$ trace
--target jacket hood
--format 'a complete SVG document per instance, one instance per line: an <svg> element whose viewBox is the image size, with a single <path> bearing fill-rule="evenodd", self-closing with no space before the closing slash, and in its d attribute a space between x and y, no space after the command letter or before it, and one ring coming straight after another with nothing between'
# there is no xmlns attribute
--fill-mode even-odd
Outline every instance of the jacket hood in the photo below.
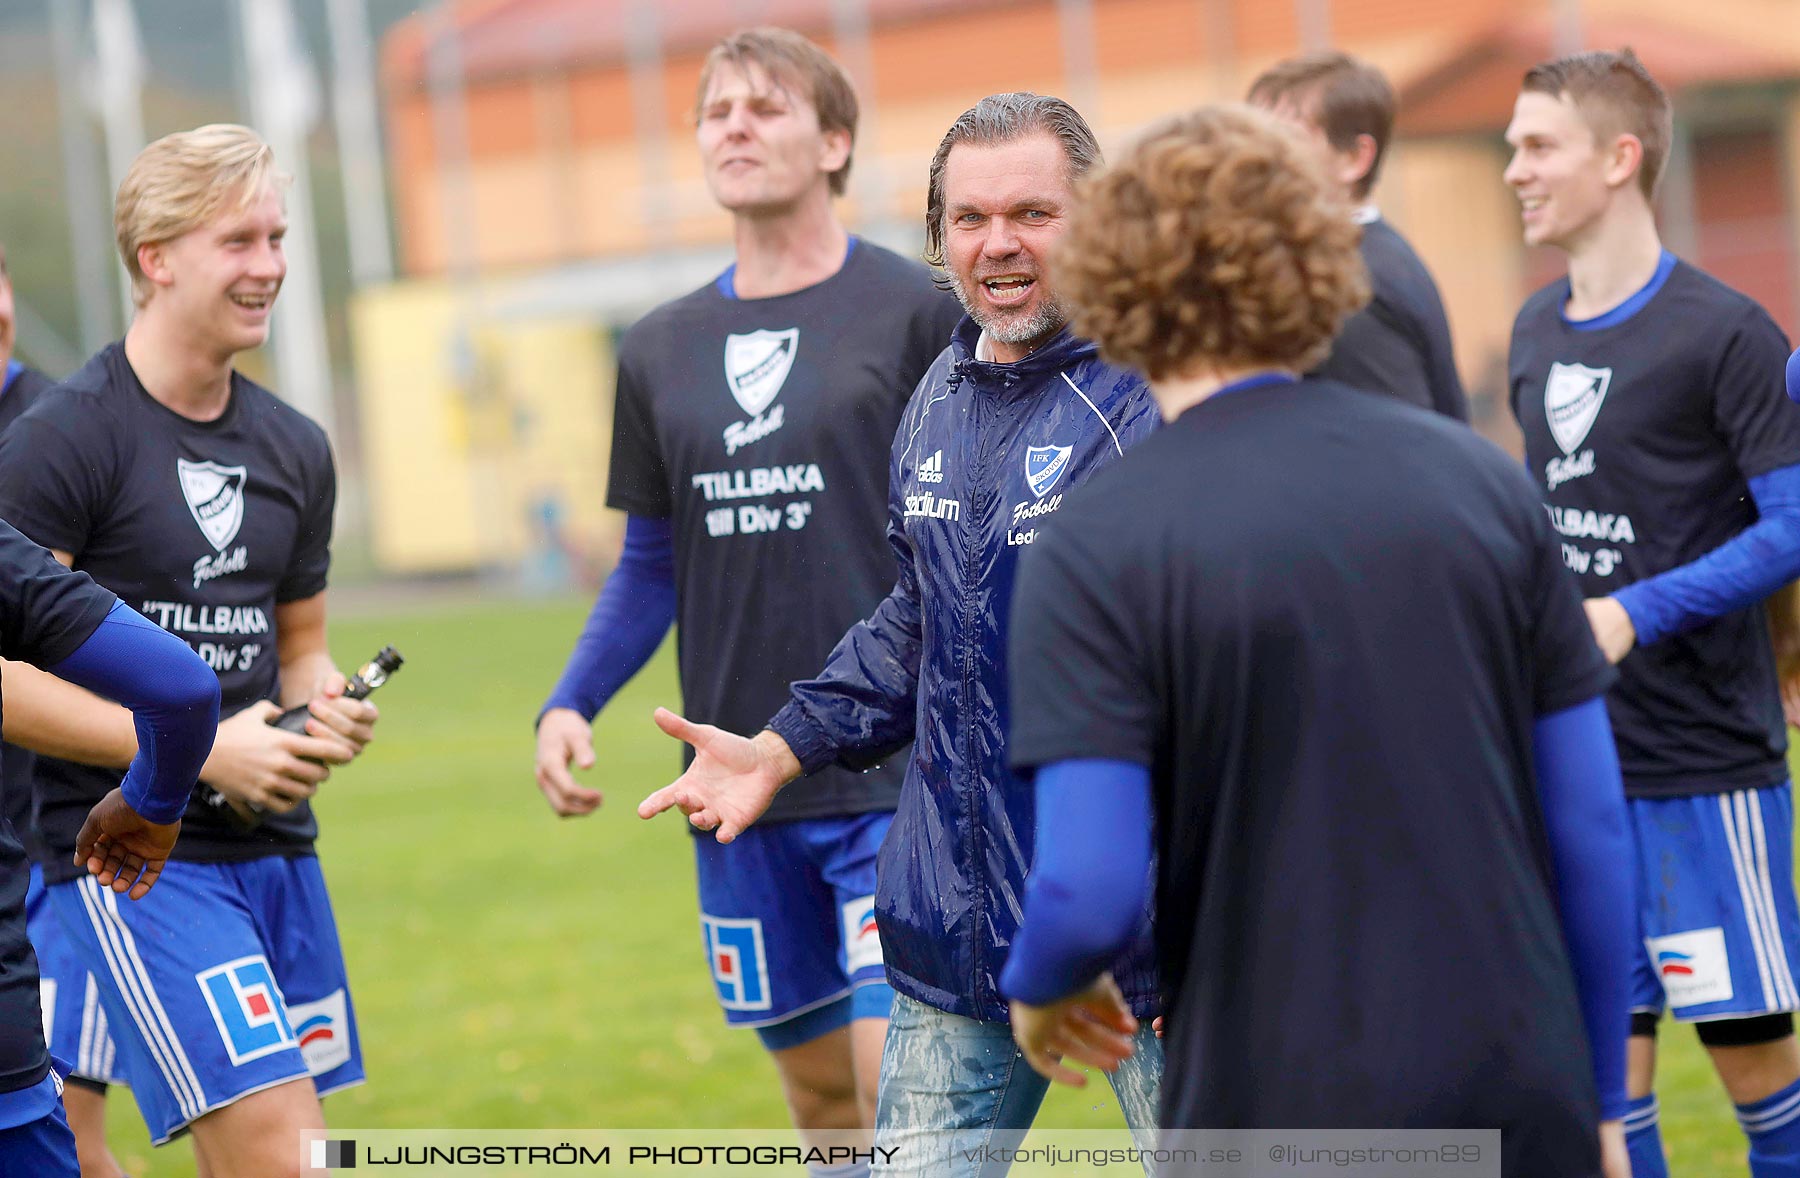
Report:
<svg viewBox="0 0 1800 1178"><path fill-rule="evenodd" d="M951 341L953 360L950 373L951 388L965 379L985 387L996 385L1009 374L1034 386L1037 378L1054 376L1057 372L1098 354L1098 345L1075 334L1066 324L1045 344L1020 360L1011 364L982 361L975 359L977 345L982 329L966 314L954 330Z"/></svg>

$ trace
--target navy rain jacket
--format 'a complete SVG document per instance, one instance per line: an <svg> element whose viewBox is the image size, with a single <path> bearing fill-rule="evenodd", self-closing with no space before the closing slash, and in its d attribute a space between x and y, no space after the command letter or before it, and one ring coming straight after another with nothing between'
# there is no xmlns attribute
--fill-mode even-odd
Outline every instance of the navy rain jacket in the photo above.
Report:
<svg viewBox="0 0 1800 1178"><path fill-rule="evenodd" d="M819 678L793 685L791 701L771 722L809 773L834 762L862 768L914 741L895 819L878 859L876 914L889 980L900 993L957 1015L991 1021L1008 1019L998 980L1020 920L1025 876L1034 856L1035 793L1008 768L1005 639L1018 557L1067 492L1158 427L1157 411L1142 377L1100 361L1096 346L1065 331L1017 364L994 364L973 359L978 330L967 316L914 392L892 447L888 534L901 570L893 593L839 642ZM1158 1009L1148 921L1144 931L1113 972L1140 1018Z"/></svg>

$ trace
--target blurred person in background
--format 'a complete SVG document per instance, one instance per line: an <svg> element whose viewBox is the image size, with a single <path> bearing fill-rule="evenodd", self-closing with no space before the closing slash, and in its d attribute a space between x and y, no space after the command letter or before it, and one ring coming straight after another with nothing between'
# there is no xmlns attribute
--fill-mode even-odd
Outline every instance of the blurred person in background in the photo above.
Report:
<svg viewBox="0 0 1800 1178"><path fill-rule="evenodd" d="M108 1086L125 1079L116 1066L116 1053L93 980L45 902L41 862L50 855L37 834L32 817L31 779L35 754L23 747L0 742L0 803L30 862L30 883L26 898L27 929L37 957L46 1034L51 1054L71 1065L62 1094L67 1117L77 1142L83 1178L122 1178L123 1170L105 1141L105 1099ZM48 376L19 362L13 355L15 340L14 294L3 248L0 244L0 365L5 369L0 388L0 434L54 384Z"/></svg>
<svg viewBox="0 0 1800 1178"><path fill-rule="evenodd" d="M1396 397L1461 421L1469 420L1467 400L1457 371L1448 321L1437 286L1410 244L1382 215L1372 196L1392 135L1397 98L1385 76L1375 67L1338 51L1321 51L1282 61L1261 74L1249 89L1248 102L1274 113L1301 129L1316 149L1334 188L1343 196L1362 232L1360 250L1371 279L1372 299L1346 321L1315 375Z"/></svg>
<svg viewBox="0 0 1800 1178"><path fill-rule="evenodd" d="M678 806L694 826L733 846L797 778L859 763L873 752L916 738L893 827L880 849L874 913L897 998L882 1059L876 1127L877 1173L930 1176L1004 1173L1004 1162L982 1160L981 1146L1017 1146L1037 1115L1048 1085L1018 1057L998 979L1016 931L1017 901L1033 856L1033 798L1007 767L1005 737L1009 714L1004 649L1017 560L1074 487L1117 459L1158 425L1153 403L1140 376L1101 361L1093 344L1071 333L1045 261L1069 214L1076 179L1100 164L1100 147L1083 117L1063 100L1027 93L991 95L961 115L941 140L930 169L926 217L927 259L943 271L968 313L920 383L894 436L889 467L888 534L900 561L900 580L875 610L845 633L815 679L793 684L789 701L752 740L659 710L658 725L698 750L686 775L639 806L644 817ZM1146 1024L1130 1062L1111 1077L1124 1119L1141 1149L1154 1146L1161 1049ZM1115 963L1126 996L1147 1025L1158 1007L1145 912L1140 940Z"/></svg>
<svg viewBox="0 0 1800 1178"><path fill-rule="evenodd" d="M1510 353L1510 399L1565 562L1581 583L1594 635L1620 675L1607 700L1630 812L1639 894L1634 930L1640 946L1630 1001L1628 1141L1637 1178L1666 1174L1654 1087L1657 1024L1665 1010L1695 1027L1746 1131L1754 1178L1800 1175L1800 1061L1791 1012L1800 1008L1800 921L1793 880L1793 814L1785 726L1764 599L1800 572L1800 410L1782 391L1787 342L1763 307L1663 249L1651 204L1673 134L1669 99L1641 62L1629 51L1579 53L1528 71L1506 135L1514 153L1503 177L1520 201L1525 242L1565 253L1569 273L1531 296L1515 320Z"/></svg>
<svg viewBox="0 0 1800 1178"><path fill-rule="evenodd" d="M318 829L307 800L334 766L350 762L372 738L375 706L341 696L346 681L331 662L326 635L326 586L337 481L327 438L321 428L231 367L234 355L262 345L285 273L283 177L268 146L246 127L216 124L157 139L132 162L115 199L115 233L137 307L127 334L42 398L0 438L0 515L195 648L218 675L226 716L201 774L223 804L194 807L155 894L126 906L69 867L79 816L112 785L137 748L128 713L111 703L7 665L7 698L28 713L12 738L40 753L33 773L34 815L49 856L42 861L48 904L96 980L122 1067L156 1145L190 1130L205 1178L278 1178L299 1173L301 1132L325 1127L319 1097L364 1080L355 1016L333 914L314 846ZM305 734L268 725L283 707L311 705Z"/></svg>
<svg viewBox="0 0 1800 1178"><path fill-rule="evenodd" d="M14 290L7 266L4 244L0 242L0 432L31 405L40 394L54 383L49 377L18 360L15 355L16 333Z"/></svg>
<svg viewBox="0 0 1800 1178"><path fill-rule="evenodd" d="M713 47L698 83L696 136L711 193L733 217L735 261L718 279L649 313L621 339L608 505L628 513L624 551L538 721L536 780L553 809L563 817L591 814L603 797L570 774L595 765L591 721L678 624L681 690L689 715L733 729L753 728L785 700L789 683L814 671L843 631L880 602L896 579L895 553L885 536L887 455L908 397L961 316L924 267L845 231L834 207L848 180L858 116L857 98L844 71L808 39L782 28L739 32ZM755 1029L776 1065L794 1124L802 1130L845 1130L867 1147L881 1052L892 1001L873 913L876 852L891 823L906 760L903 736L855 766L830 769L785 795L756 832L730 846L695 838L702 939L728 1024ZM852 1175L867 1167L848 1158L813 1173Z"/></svg>

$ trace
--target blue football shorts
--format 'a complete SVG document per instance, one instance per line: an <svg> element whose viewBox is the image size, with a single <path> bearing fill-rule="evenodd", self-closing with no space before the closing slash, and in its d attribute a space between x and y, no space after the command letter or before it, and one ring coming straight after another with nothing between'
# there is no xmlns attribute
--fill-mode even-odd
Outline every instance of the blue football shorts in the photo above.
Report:
<svg viewBox="0 0 1800 1178"><path fill-rule="evenodd" d="M106 1011L99 997L98 983L82 963L76 949L47 905L40 866L32 863L26 901L27 930L38 960L45 1038L52 1056L71 1062L71 1075L106 1084L127 1083L117 1064L116 1049L109 1032Z"/></svg>
<svg viewBox="0 0 1800 1178"><path fill-rule="evenodd" d="M121 1063L155 1144L163 1144L205 1114L259 1091L310 1075L320 1096L364 1081L363 1062L337 931L318 859L310 856L270 856L242 862L169 862L151 893L135 903L87 878L47 888L50 907L98 985Z"/></svg>
<svg viewBox="0 0 1800 1178"><path fill-rule="evenodd" d="M0 1178L81 1178L76 1146L60 1096L62 1089L60 1075L54 1074L48 1079L52 1087L35 1086L32 1090L5 1094L0 1104L10 1106L0 1114L0 1171ZM29 1107L29 1115L17 1115Z"/></svg>
<svg viewBox="0 0 1800 1178"><path fill-rule="evenodd" d="M1668 1009L1678 1021L1701 1021L1744 1017L1800 1009L1800 916L1793 879L1793 816L1791 783L1766 788L1671 798L1627 799L1636 855L1640 939L1644 950L1635 966L1632 987L1632 1011L1658 1013Z"/></svg>
<svg viewBox="0 0 1800 1178"><path fill-rule="evenodd" d="M753 826L727 846L708 836L695 837L701 931L721 1007L732 1026L759 1028L765 1045L776 1050L806 1042L860 1017L887 1017L891 1002L874 914L875 863L879 846L893 818L891 811L802 820Z"/></svg>

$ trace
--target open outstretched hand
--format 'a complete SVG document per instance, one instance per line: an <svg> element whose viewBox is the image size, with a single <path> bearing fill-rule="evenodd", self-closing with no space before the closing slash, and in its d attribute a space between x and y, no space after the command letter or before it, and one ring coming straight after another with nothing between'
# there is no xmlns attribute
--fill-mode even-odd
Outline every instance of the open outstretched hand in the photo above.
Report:
<svg viewBox="0 0 1800 1178"><path fill-rule="evenodd" d="M638 807L639 817L648 819L668 809L679 808L696 829L715 831L718 843L729 844L765 812L779 789L800 774L801 766L781 737L766 729L752 740L710 725L695 724L665 708L657 708L654 721L664 733L688 743L695 751L694 761L677 781L649 795Z"/></svg>

